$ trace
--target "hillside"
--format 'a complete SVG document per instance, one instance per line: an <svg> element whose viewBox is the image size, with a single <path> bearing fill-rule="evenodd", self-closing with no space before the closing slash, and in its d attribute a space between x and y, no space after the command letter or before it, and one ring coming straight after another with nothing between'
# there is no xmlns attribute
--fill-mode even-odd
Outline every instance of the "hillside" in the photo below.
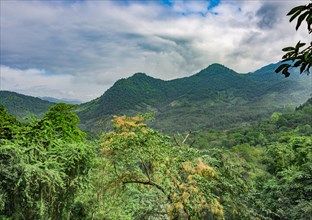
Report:
<svg viewBox="0 0 312 220"><path fill-rule="evenodd" d="M24 95L13 92L7 91L0 91L0 104L4 106L7 109L9 113L15 116L20 119L25 118L23 117L29 116L42 117L44 114L54 103L49 102L42 99Z"/></svg>
<svg viewBox="0 0 312 220"><path fill-rule="evenodd" d="M81 128L96 131L110 128L111 115L134 115L140 112L144 113L148 112L153 113L157 120L150 125L160 130L172 132L190 130L205 130L213 128L220 129L227 129L233 127L240 126L270 115L276 111L284 111L290 108L294 108L307 100L311 92L311 77L295 74L287 79L281 74L275 74L274 71L278 64L271 64L252 73L246 74L239 74L232 70L220 64L213 64L193 76L167 81L153 78L143 73L138 73L126 79L122 79L118 81L100 97L87 103L81 105L75 110L81 120Z"/></svg>

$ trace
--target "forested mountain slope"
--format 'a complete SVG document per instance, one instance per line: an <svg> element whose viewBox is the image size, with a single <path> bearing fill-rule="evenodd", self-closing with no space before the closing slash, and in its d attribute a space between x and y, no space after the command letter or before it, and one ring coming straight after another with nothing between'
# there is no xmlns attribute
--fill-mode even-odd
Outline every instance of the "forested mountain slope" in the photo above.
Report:
<svg viewBox="0 0 312 220"><path fill-rule="evenodd" d="M1 104L7 109L9 113L21 119L28 116L42 117L44 114L49 108L50 107L55 104L41 99L16 93L15 92L5 91L0 91L0 104Z"/></svg>
<svg viewBox="0 0 312 220"><path fill-rule="evenodd" d="M262 68L252 73L244 74L239 74L232 70L220 64L213 64L193 76L167 81L153 78L143 73L138 73L126 79L122 79L118 81L100 97L90 102L79 105L76 111L82 121L81 128L94 131L106 129L110 126L110 121L113 115L134 115L140 112L144 113L149 112L153 113L157 120L150 125L160 130L167 131L202 130L213 128L222 129L226 129L254 121L271 114L275 111L283 111L289 107L292 108L301 104L306 101L312 91L311 82L311 77L302 75L294 74L290 77L286 78L281 74L273 73L278 64L272 64Z"/></svg>
<svg viewBox="0 0 312 220"><path fill-rule="evenodd" d="M270 115L276 111L287 111L300 105L308 99L312 91L312 77L294 73L286 79L282 74L275 74L274 71L279 64L271 64L252 73L240 74L220 64L213 64L194 75L169 81L154 78L142 73L137 73L128 78L119 80L99 98L80 105L73 111L81 118L80 128L98 132L110 128L112 115L135 115L139 113L152 113L156 120L149 125L162 131L171 132L190 130L227 129L244 125ZM8 112L20 118L31 115L41 117L53 103L36 98L6 91L0 91L0 104L4 105Z"/></svg>

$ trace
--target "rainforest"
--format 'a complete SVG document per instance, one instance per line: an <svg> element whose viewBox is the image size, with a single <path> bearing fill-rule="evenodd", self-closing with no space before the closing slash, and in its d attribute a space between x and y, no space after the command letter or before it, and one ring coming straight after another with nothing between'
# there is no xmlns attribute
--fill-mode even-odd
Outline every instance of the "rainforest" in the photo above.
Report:
<svg viewBox="0 0 312 220"><path fill-rule="evenodd" d="M310 75L312 63L312 43L302 41L301 37L312 34L312 2L299 6L291 1L155 1L1 1L0 130L0 219L7 220L312 220L312 79ZM267 63L277 58L274 54L283 43L301 38L294 46L284 47L282 58L274 63ZM283 12L293 6L288 13L289 21L295 21L296 35L289 35ZM246 72L250 65L255 70ZM302 25L307 28L302 31L298 30Z"/></svg>
<svg viewBox="0 0 312 220"><path fill-rule="evenodd" d="M297 107L294 111L286 113L273 113L270 117L243 128L219 131L215 130L194 134L190 132L173 135L164 134L147 126L146 121L153 120L150 115L138 115L133 117L119 116L112 118L113 127L111 131L102 133L98 139L92 138L78 128L79 118L71 111L74 106L62 103L52 106L41 119L30 118L25 122L21 122L11 115L1 106L0 128L1 182L0 212L2 219L309 219L311 215L312 131L312 103L310 98L305 104Z"/></svg>

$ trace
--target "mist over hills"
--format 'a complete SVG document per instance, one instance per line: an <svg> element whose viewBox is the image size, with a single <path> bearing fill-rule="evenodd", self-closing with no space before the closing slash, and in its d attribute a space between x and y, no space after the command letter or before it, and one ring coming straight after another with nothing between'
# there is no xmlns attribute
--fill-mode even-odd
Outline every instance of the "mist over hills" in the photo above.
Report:
<svg viewBox="0 0 312 220"><path fill-rule="evenodd" d="M111 123L112 115L134 115L140 113L152 113L156 119L150 125L160 130L168 132L176 132L190 130L225 129L244 125L270 115L276 111L283 112L296 107L303 103L310 97L312 92L311 77L295 73L288 78L274 72L278 64L271 64L251 73L245 74L240 74L220 64L213 64L191 76L167 81L151 77L144 73L137 73L128 78L119 80L101 96L89 102L77 105L75 112L80 117L82 129L98 132L104 130L111 129ZM20 118L30 115L40 117L56 102L65 101L48 98L51 102L7 91L0 91L0 104L4 105L10 113Z"/></svg>

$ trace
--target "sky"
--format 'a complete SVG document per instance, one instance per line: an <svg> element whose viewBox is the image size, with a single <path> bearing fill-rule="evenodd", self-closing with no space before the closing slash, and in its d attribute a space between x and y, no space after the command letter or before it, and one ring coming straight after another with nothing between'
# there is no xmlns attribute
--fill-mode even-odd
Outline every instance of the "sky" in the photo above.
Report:
<svg viewBox="0 0 312 220"><path fill-rule="evenodd" d="M309 3L308 0L215 0L208 1L164 0L155 1L137 0L22 0L0 0L0 90L8 90L38 97L47 96L88 101L100 96L119 79L128 77L137 72L143 72L153 77L168 80L192 75L214 63L220 63L240 73L252 72L268 64L278 62L283 55L282 48L296 44L299 40L306 41L309 37L305 26L295 32L295 22L289 23L286 13L296 6Z"/></svg>

